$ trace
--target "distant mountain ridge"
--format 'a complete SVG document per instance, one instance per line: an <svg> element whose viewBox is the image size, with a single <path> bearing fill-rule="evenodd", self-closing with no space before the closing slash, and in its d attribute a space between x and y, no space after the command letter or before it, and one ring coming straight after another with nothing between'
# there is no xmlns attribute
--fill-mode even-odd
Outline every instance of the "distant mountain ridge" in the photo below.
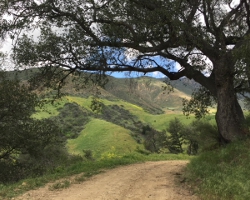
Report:
<svg viewBox="0 0 250 200"><path fill-rule="evenodd" d="M191 80L184 78L174 81L170 81L167 79L159 79L151 77L145 76L134 78L115 78L109 75L107 83L104 87L98 87L99 98L105 98L109 100L120 99L136 105L140 106L150 113L156 114L160 114L165 112L178 111L182 110L182 99L185 98L189 99L192 92L198 85L198 84ZM87 97L94 94L93 86L88 86L83 89L78 90L74 89L74 84L68 80L62 91L68 95ZM30 78L33 74L37 73L38 69L30 69L17 72L8 72L9 77L17 77L22 80L26 80Z"/></svg>
<svg viewBox="0 0 250 200"><path fill-rule="evenodd" d="M140 106L151 112L154 110L159 113L169 110L182 110L182 99L185 98L189 99L193 89L197 86L194 82L189 82L185 79L177 81L170 82L171 85L167 84L166 80L149 77L137 77L139 78L122 79L112 78L105 87L105 90L114 96L118 98L122 99L126 101Z"/></svg>

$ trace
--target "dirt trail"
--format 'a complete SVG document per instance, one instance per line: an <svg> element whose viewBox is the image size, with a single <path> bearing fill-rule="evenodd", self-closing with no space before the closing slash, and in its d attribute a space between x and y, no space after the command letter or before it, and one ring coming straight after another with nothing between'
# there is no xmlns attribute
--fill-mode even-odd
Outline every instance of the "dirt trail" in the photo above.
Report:
<svg viewBox="0 0 250 200"><path fill-rule="evenodd" d="M148 162L140 164L135 164L127 166L122 166L94 176L90 178L90 179L79 184L72 184L69 188L58 191L49 191L48 186L36 190L30 191L15 199L22 200L144 200L148 199L157 200L197 200L198 198L190 193L189 191L181 187L176 181L182 172L183 168L187 163L189 161L161 161L157 162Z"/></svg>

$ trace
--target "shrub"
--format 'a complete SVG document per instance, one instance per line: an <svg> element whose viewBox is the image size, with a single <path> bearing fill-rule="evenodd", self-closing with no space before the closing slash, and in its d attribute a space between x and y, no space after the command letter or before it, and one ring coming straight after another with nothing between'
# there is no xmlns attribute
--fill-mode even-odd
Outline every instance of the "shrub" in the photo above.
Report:
<svg viewBox="0 0 250 200"><path fill-rule="evenodd" d="M160 132L147 125L143 127L142 134L143 134L145 138L143 143L145 148L146 149L151 152L159 152L159 151L162 147L165 140L166 142L166 136L165 132Z"/></svg>
<svg viewBox="0 0 250 200"><path fill-rule="evenodd" d="M88 149L87 150L83 150L84 154L84 157L89 160L94 160L93 155L93 151Z"/></svg>

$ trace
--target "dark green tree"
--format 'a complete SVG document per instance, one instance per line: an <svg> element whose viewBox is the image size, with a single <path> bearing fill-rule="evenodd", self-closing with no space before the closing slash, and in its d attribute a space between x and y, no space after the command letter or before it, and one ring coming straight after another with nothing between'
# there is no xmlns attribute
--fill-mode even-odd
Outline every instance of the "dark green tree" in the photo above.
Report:
<svg viewBox="0 0 250 200"><path fill-rule="evenodd" d="M237 99L237 93L248 88L249 76L249 66L244 46L249 45L250 19L249 1L241 0L239 2L222 0L177 0L173 1L155 0L142 1L138 0L106 0L100 1L88 0L84 1L52 0L37 1L33 0L17 0L13 1L1 1L0 6L2 15L0 31L2 35L8 33L15 42L14 53L14 59L19 67L44 67L53 71L58 76L58 68L68 72L60 77L62 81L68 74L78 71L104 74L106 72L140 72L145 74L158 71L165 75L171 80L175 80L186 77L194 80L204 87L217 101L217 109L216 120L220 136L224 142L230 142L246 136L248 132L243 125L245 120L242 110ZM40 31L39 37L32 36L32 30ZM176 62L181 66L176 70L173 66ZM245 53L237 56L240 50Z"/></svg>
<svg viewBox="0 0 250 200"><path fill-rule="evenodd" d="M159 152L162 147L163 149L165 144L166 138L167 137L165 133L166 132L160 132L156 130L148 125L142 127L142 134L144 137L144 141L143 143L145 148L151 152Z"/></svg>
<svg viewBox="0 0 250 200"><path fill-rule="evenodd" d="M59 128L49 119L41 120L36 120L32 118L32 115L35 111L35 107L41 105L36 94L31 93L27 85L21 85L19 81L13 80L8 80L2 71L0 74L0 167L1 173L0 178L0 182L17 180L26 176L26 175L34 172L41 173L50 165L54 166L56 158L60 157L59 151L63 149L65 142L65 140L61 133ZM51 152L57 153L56 156L51 154Z"/></svg>
<svg viewBox="0 0 250 200"><path fill-rule="evenodd" d="M167 137L166 142L166 146L172 154L173 153L181 153L183 152L183 148L182 146L184 142L184 136L182 135L183 125L179 119L175 118L175 119L170 121L169 126L167 130L168 131L170 135Z"/></svg>
<svg viewBox="0 0 250 200"><path fill-rule="evenodd" d="M200 143L199 145L200 140L200 136L195 129L195 128L192 123L191 125L184 125L184 126L181 131L180 135L184 138L184 142L183 142L187 147L186 151L188 155L195 155L197 154L200 147Z"/></svg>

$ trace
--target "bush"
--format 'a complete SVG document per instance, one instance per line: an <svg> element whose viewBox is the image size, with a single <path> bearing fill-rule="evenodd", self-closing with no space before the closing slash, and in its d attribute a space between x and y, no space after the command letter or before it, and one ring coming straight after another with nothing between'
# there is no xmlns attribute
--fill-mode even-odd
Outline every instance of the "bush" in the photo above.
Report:
<svg viewBox="0 0 250 200"><path fill-rule="evenodd" d="M89 121L89 115L88 111L80 107L78 104L74 103L66 103L63 108L60 109L60 112L58 116L53 117L53 120L60 126L61 130L66 137L72 139L78 137L80 133L84 128L84 127Z"/></svg>
<svg viewBox="0 0 250 200"><path fill-rule="evenodd" d="M194 139L199 145L200 151L204 151L211 150L218 148L220 145L220 137L219 135L217 126L210 123L204 120L197 120L193 122L192 122L191 126L193 130L192 135L189 135L189 138Z"/></svg>
<svg viewBox="0 0 250 200"><path fill-rule="evenodd" d="M166 141L166 136L165 132L160 132L147 125L143 127L142 134L143 134L145 138L143 143L145 148L146 149L151 152L159 152L159 151L163 146L164 141Z"/></svg>
<svg viewBox="0 0 250 200"><path fill-rule="evenodd" d="M94 160L93 155L93 151L88 149L87 150L83 150L84 154L84 157L88 160Z"/></svg>

